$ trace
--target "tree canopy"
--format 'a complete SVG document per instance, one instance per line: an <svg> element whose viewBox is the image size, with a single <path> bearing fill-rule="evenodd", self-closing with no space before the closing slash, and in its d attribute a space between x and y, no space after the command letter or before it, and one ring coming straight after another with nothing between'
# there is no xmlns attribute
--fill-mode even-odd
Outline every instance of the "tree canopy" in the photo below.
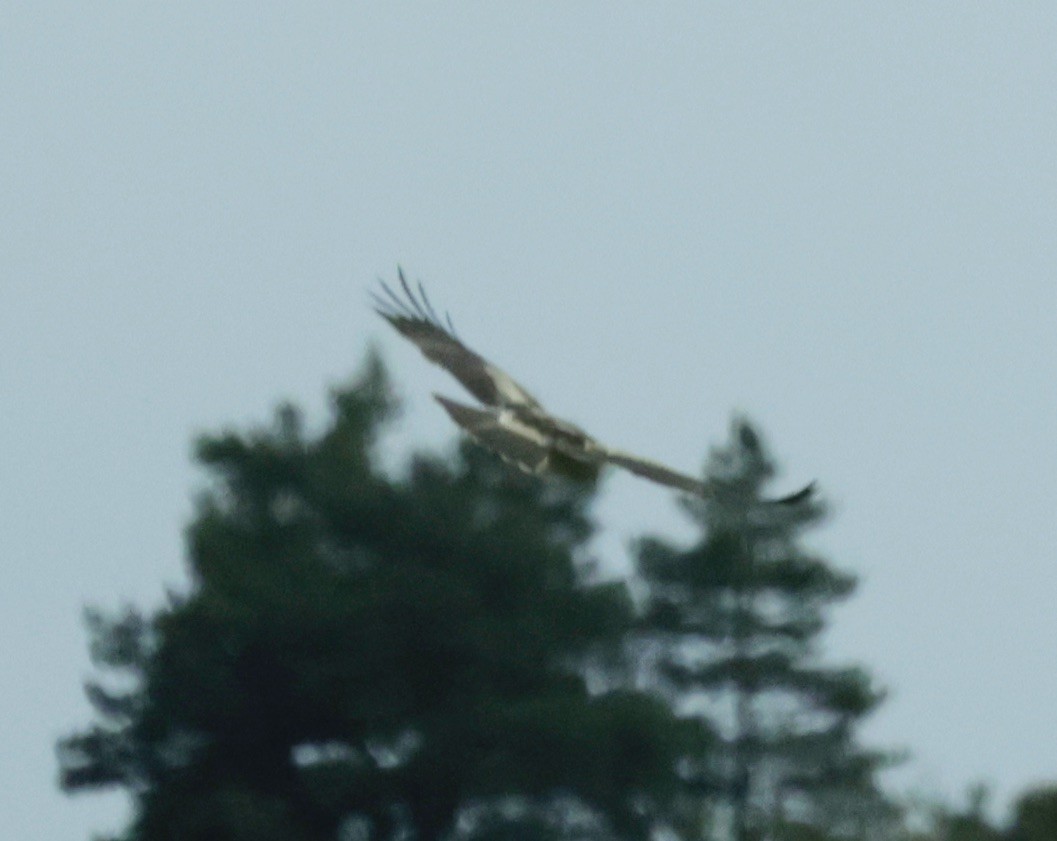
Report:
<svg viewBox="0 0 1057 841"><path fill-rule="evenodd" d="M380 360L372 357L354 385L332 393L330 421L318 435L309 435L298 411L285 405L266 428L201 437L196 456L211 478L187 532L190 587L151 616L131 609L117 618L89 613L93 657L103 673L87 687L98 721L60 742L61 782L68 791L118 785L133 795L135 810L127 841L363 838L520 837L596 831L610 837L642 837L675 790L674 759L681 751L703 749L705 729L677 720L661 699L627 690L591 694L588 679L612 668L633 613L624 584L586 584L576 565L591 531L589 486L540 481L512 471L476 447L464 446L454 460L417 454L402 477L388 477L378 465L373 446L396 406Z"/></svg>
<svg viewBox="0 0 1057 841"><path fill-rule="evenodd" d="M528 477L469 442L449 458L418 452L394 475L380 467L377 442L398 409L384 366L372 355L353 384L332 391L327 420L315 429L289 404L261 427L201 436L195 454L207 478L186 533L189 583L153 612L86 613L96 674L86 688L96 720L59 743L61 785L70 793L117 786L132 796L134 818L118 841L560 841L573 838L638 841L665 827L688 841L838 841L1044 841L1055 837L1057 798L1051 785L1023 793L1007 826L994 826L977 799L964 811L935 807L921 829L910 830L878 787L877 774L893 757L860 745L857 726L884 698L864 668L826 664L817 643L831 607L852 594L856 581L804 545L803 535L824 519L825 507L808 494L775 503L762 493L776 468L757 431L738 421L728 444L712 451L703 479L716 494L684 502L701 533L688 547L653 536L637 544L641 603L636 611L624 582L600 583L588 573L593 483Z"/></svg>

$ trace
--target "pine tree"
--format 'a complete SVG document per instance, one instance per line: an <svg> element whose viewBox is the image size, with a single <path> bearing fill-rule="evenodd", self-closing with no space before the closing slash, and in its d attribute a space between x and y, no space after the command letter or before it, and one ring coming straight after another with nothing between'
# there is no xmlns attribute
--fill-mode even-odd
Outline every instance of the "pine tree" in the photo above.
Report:
<svg viewBox="0 0 1057 841"><path fill-rule="evenodd" d="M113 619L90 613L93 657L103 673L87 687L98 722L60 742L61 783L69 792L118 785L133 796L134 818L127 841L307 841L338 839L562 837L566 829L618 838L641 837L675 790L673 759L698 732L674 718L661 700L623 690L591 695L584 674L605 669L632 617L624 585L585 585L573 562L591 533L588 490L521 476L470 444L453 463L430 456L415 456L405 477L391 479L376 464L375 441L395 408L385 373L375 358L355 386L333 393L331 421L319 435L308 435L298 411L285 406L271 425L247 434L233 432L201 438L197 456L212 477L187 533L191 586L152 616L131 610Z"/></svg>
<svg viewBox="0 0 1057 841"><path fill-rule="evenodd" d="M688 803L700 836L701 812L726 815L730 836L739 841L769 837L821 838L834 834L856 835L888 810L876 786L875 773L887 758L857 745L856 726L883 698L861 668L829 668L820 662L817 639L825 624L825 609L852 593L855 578L835 570L800 544L801 534L824 517L823 505L811 499L788 505L763 504L761 490L776 468L753 428L741 419L732 426L732 441L711 454L705 473L718 491L714 499L687 501L686 510L701 530L701 538L687 549L653 538L640 542L637 561L649 591L642 650L651 653L658 672L682 711L709 720L722 735L720 747L683 767Z"/></svg>
<svg viewBox="0 0 1057 841"><path fill-rule="evenodd" d="M1014 808L1014 822L1008 834L1009 841L1045 841L1057 838L1057 782L1028 789L1017 798Z"/></svg>

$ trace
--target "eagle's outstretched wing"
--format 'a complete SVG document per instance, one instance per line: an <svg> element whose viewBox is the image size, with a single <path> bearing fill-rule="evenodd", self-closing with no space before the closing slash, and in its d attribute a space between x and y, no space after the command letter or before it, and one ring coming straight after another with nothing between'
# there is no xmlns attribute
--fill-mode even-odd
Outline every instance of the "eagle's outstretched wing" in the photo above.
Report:
<svg viewBox="0 0 1057 841"><path fill-rule="evenodd" d="M692 477L677 472L658 463L616 450L606 449L605 454L605 460L610 463L623 468L634 474L663 485L675 488L683 492L702 497L709 497L713 491L703 482Z"/></svg>
<svg viewBox="0 0 1057 841"><path fill-rule="evenodd" d="M605 458L607 462L623 468L634 474L692 495L704 498L712 497L716 490L713 485L675 471L659 463L617 450L605 449ZM813 495L817 485L813 480L805 487L791 494L775 499L763 500L764 504L791 506L805 501Z"/></svg>
<svg viewBox="0 0 1057 841"><path fill-rule="evenodd" d="M456 336L450 318L442 322L430 303L423 287L419 283L417 296L410 287L402 271L398 269L398 279L406 298L402 298L381 281L385 297L373 292L377 312L401 334L414 343L429 360L449 371L471 394L486 405L498 407L520 407L541 410L539 402L523 387L511 377L462 343Z"/></svg>

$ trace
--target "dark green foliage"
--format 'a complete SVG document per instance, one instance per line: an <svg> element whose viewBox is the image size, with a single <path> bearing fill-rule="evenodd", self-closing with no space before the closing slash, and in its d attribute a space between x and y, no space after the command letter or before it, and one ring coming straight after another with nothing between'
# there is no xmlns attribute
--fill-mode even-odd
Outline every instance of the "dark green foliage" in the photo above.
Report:
<svg viewBox="0 0 1057 841"><path fill-rule="evenodd" d="M820 520L825 510L810 498L794 505L767 505L762 490L775 469L755 431L745 422L735 424L730 444L712 453L706 476L718 490L713 500L688 502L688 511L703 532L700 541L685 549L656 538L639 544L638 562L650 594L642 634L644 650L653 650L658 674L679 704L713 723L723 737L709 754L683 766L688 791L703 796L714 812L726 814L729 833L740 841L761 836L802 839L857 835L866 826L880 827L892 813L876 786L876 772L888 757L861 748L855 741L856 722L875 708L883 696L859 668L832 668L819 662L815 640L824 627L826 608L853 592L854 578L833 568L799 544L801 534Z"/></svg>
<svg viewBox="0 0 1057 841"><path fill-rule="evenodd" d="M969 788L966 806L960 809L952 808L948 806L933 806L929 830L924 836L913 836L913 841L1008 841L1008 834L992 824L987 815L987 803L990 792L986 785L978 784Z"/></svg>
<svg viewBox="0 0 1057 841"><path fill-rule="evenodd" d="M1012 818L1006 825L996 824L989 816L988 802L991 792L986 784L975 784L968 790L965 805L958 807L917 798L907 805L905 824L900 830L883 837L892 841L1054 841L1057 837L1057 786L1052 784L1027 790L1015 799ZM819 841L832 841L831 837L822 835ZM813 840L816 836L806 835L804 841Z"/></svg>
<svg viewBox="0 0 1057 841"><path fill-rule="evenodd" d="M1057 838L1057 783L1048 786L1035 788L1021 795L1017 800L1014 811L1014 823L1008 836L1010 841L1052 841Z"/></svg>
<svg viewBox="0 0 1057 841"><path fill-rule="evenodd" d="M90 613L94 661L120 682L88 686L100 723L60 743L61 783L68 790L117 785L134 794L136 810L128 841L311 839L468 836L522 838L560 836L571 813L586 815L611 837L640 837L676 789L672 761L700 731L675 720L662 702L630 691L590 695L584 675L606 671L632 616L624 585L585 586L578 579L573 559L591 533L587 491L566 483L543 483L512 471L470 444L453 464L420 455L400 481L382 475L372 457L372 444L395 408L382 366L374 358L357 384L332 396L333 418L319 436L308 436L295 409L282 408L270 429L203 437L197 455L213 479L188 530L191 589L150 618L131 611L111 622Z"/></svg>

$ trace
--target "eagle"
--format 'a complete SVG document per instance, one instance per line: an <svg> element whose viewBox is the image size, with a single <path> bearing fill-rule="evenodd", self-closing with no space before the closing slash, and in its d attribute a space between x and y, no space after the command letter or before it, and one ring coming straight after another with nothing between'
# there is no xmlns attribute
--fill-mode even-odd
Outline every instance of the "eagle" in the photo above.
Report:
<svg viewBox="0 0 1057 841"><path fill-rule="evenodd" d="M716 494L716 484L685 475L656 462L606 446L578 426L549 413L534 396L508 374L459 340L450 316L439 317L420 282L415 293L401 269L397 269L402 296L380 280L381 293L372 291L376 312L402 336L412 342L427 359L450 372L482 406L470 406L434 393L434 397L455 423L480 444L524 472L535 475L556 475L593 482L605 465L614 465L651 481L694 496L709 498ZM768 502L772 504L793 505L809 498L814 490L814 481L797 492Z"/></svg>

